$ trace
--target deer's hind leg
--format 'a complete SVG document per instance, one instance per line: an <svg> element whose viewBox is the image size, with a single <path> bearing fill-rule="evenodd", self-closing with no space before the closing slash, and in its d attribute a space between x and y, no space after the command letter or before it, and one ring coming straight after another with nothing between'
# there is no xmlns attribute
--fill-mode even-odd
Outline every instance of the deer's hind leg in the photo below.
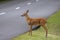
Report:
<svg viewBox="0 0 60 40"><path fill-rule="evenodd" d="M47 27L45 25L46 23L41 22L41 26L43 27L46 32L46 36L47 38L48 31Z"/></svg>
<svg viewBox="0 0 60 40"><path fill-rule="evenodd" d="M46 36L47 38L48 31L47 27L44 25L42 25L42 26L46 32Z"/></svg>

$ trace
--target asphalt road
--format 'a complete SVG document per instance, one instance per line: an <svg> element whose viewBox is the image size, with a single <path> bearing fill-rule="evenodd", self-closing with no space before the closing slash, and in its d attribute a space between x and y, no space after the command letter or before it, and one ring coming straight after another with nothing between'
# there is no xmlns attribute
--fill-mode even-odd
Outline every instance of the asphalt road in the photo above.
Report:
<svg viewBox="0 0 60 40"><path fill-rule="evenodd" d="M27 23L26 23L25 18L20 16L22 14L28 9L31 11L29 12L29 16L33 18L40 18L40 17L48 18L50 16L56 11L60 8L60 1L59 0L55 0L55 1L54 0L37 0L36 2L35 0L30 0L31 1L27 0L27 1L19 2L15 4L15 2L13 1L14 4L12 4L12 2L4 4L4 5L2 4L3 6L0 6L0 40L10 40L10 38L14 37L15 36L19 35L18 35L28 31L29 29ZM6 4L8 4L7 6ZM10 6L9 5L10 5Z"/></svg>

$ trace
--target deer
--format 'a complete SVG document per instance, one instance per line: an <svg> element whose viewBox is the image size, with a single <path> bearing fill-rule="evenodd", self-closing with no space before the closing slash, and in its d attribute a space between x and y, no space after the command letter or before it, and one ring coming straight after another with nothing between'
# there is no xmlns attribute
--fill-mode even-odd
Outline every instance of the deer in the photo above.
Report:
<svg viewBox="0 0 60 40"><path fill-rule="evenodd" d="M26 12L25 12L20 16L25 17L27 23L29 27L29 33L32 37L32 29L33 25L41 25L44 29L46 32L46 36L47 38L48 30L46 26L47 20L46 18L32 18L28 15L29 11L30 10L26 10Z"/></svg>

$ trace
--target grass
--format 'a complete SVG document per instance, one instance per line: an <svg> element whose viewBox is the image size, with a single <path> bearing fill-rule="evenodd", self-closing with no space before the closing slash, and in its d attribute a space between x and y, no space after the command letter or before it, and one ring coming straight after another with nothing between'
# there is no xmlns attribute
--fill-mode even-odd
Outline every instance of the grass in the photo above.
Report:
<svg viewBox="0 0 60 40"><path fill-rule="evenodd" d="M11 1L12 0L0 0L0 3Z"/></svg>
<svg viewBox="0 0 60 40"><path fill-rule="evenodd" d="M48 19L48 23L49 33L53 34L58 35L60 36L60 10L54 13L57 13L53 15Z"/></svg>
<svg viewBox="0 0 60 40"><path fill-rule="evenodd" d="M28 32L22 35L20 35L16 37L12 38L12 40L60 40L60 10L57 10L59 11L55 12L55 14L49 17L47 21L48 21L47 25L48 29L48 38L45 37L45 32L43 28L42 27L37 30L36 30L32 32L34 34L31 36L27 35L30 34Z"/></svg>

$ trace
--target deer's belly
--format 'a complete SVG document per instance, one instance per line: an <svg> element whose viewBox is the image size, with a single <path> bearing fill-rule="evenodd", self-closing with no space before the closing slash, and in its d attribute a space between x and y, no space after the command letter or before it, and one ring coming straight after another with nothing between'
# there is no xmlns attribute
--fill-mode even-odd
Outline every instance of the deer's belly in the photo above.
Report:
<svg viewBox="0 0 60 40"><path fill-rule="evenodd" d="M27 23L30 25L40 25L40 23L36 22L31 23L29 22Z"/></svg>
<svg viewBox="0 0 60 40"><path fill-rule="evenodd" d="M40 25L40 21L34 20L30 21L28 21L28 24L31 25Z"/></svg>
<svg viewBox="0 0 60 40"><path fill-rule="evenodd" d="M32 23L32 25L40 25L40 23L39 23L35 22L37 23Z"/></svg>

